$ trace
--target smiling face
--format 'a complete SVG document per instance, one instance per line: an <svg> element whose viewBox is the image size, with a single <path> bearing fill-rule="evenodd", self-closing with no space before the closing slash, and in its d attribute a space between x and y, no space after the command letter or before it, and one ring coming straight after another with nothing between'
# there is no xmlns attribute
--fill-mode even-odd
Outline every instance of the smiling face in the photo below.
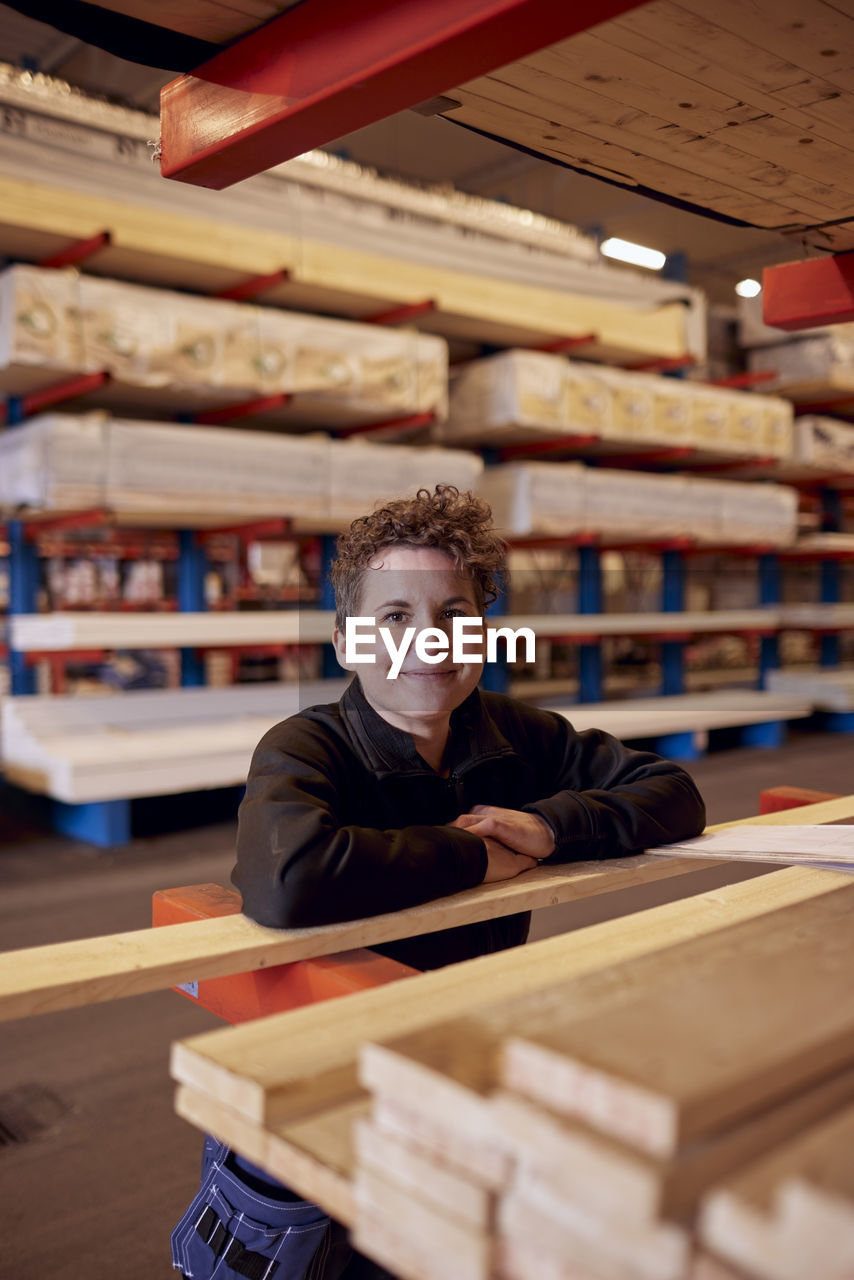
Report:
<svg viewBox="0 0 854 1280"><path fill-rule="evenodd" d="M452 557L437 548L394 546L383 549L362 574L359 595L359 617L374 619L377 628L386 627L398 647L407 629L437 628L448 636L448 651L438 663L428 664L416 655L414 638L400 666L399 676L389 679L393 658L380 640L375 647L365 646L362 652L376 654L376 663L355 665L345 662L344 635L337 627L333 636L339 661L348 670L357 671L367 700L385 720L401 729L417 733L447 725L451 712L467 698L479 681L483 667L483 661L453 662L452 652L453 617L481 618L482 610L478 607L473 582L457 573Z"/></svg>

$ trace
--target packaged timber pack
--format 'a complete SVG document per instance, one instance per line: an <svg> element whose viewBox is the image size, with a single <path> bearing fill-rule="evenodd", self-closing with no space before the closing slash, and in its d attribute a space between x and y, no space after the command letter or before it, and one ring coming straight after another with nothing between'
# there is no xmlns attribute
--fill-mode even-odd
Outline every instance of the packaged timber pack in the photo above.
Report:
<svg viewBox="0 0 854 1280"><path fill-rule="evenodd" d="M473 489L484 467L480 456L460 450L400 445L384 445L370 441L357 439L352 441L330 441L330 512L335 521L349 521L369 512L377 501L410 495L423 486L431 491L437 483L453 484L462 491Z"/></svg>
<svg viewBox="0 0 854 1280"><path fill-rule="evenodd" d="M72 269L59 271L32 267L13 267L0 275L0 387L20 394L50 382L50 370L72 372L108 371L113 379L109 404L127 409L136 402L169 410L277 394L305 395L305 421L322 423L325 413L334 421L376 416L381 419L431 411L441 420L447 412L447 343L433 335L300 314L81 275Z"/></svg>
<svg viewBox="0 0 854 1280"><path fill-rule="evenodd" d="M686 536L686 525L692 521L692 506L686 481L681 477L599 467L587 469L585 477L585 507L587 528L599 534L604 542L627 539L655 539Z"/></svg>
<svg viewBox="0 0 854 1280"><path fill-rule="evenodd" d="M86 368L77 317L79 301L79 274L73 269L49 270L16 264L0 273L0 389L11 394L26 394L57 380L63 373L79 373Z"/></svg>
<svg viewBox="0 0 854 1280"><path fill-rule="evenodd" d="M806 415L794 420L794 461L807 465L854 473L854 424L820 416Z"/></svg>
<svg viewBox="0 0 854 1280"><path fill-rule="evenodd" d="M854 361L854 323L841 323L823 331L813 332L755 350L748 353L748 368L758 371L774 370L778 376L771 387L784 389L795 384L829 382L832 386L837 379L850 383Z"/></svg>
<svg viewBox="0 0 854 1280"><path fill-rule="evenodd" d="M512 350L485 359L467 362L452 377L449 416L440 437L455 442L492 442L499 436L508 443L550 434L603 434L610 407L610 390L596 376L597 367L570 362L563 356L534 351Z"/></svg>
<svg viewBox="0 0 854 1280"><path fill-rule="evenodd" d="M485 468L478 484L478 492L491 506L496 526L505 534L520 536L535 534L568 536L585 531L584 482L588 469L577 463L512 463Z"/></svg>
<svg viewBox="0 0 854 1280"><path fill-rule="evenodd" d="M763 482L707 481L716 484L720 492L722 507L722 535L720 541L725 543L762 544L785 546L794 542L797 536L798 496L796 489L783 485Z"/></svg>
<svg viewBox="0 0 854 1280"><path fill-rule="evenodd" d="M330 440L326 435L314 434L297 436L237 429L134 422L118 420L109 423L106 490L111 508L123 513L143 513L207 522L228 518L284 516L326 518L328 510Z"/></svg>
<svg viewBox="0 0 854 1280"><path fill-rule="evenodd" d="M327 516L329 485L329 438L321 435L302 436L110 419L106 414L76 415L47 414L0 435L0 504L10 509L76 510L105 506L121 517L134 516L211 523L230 517Z"/></svg>
<svg viewBox="0 0 854 1280"><path fill-rule="evenodd" d="M325 406L357 415L374 414L378 417L433 412L440 421L447 415L448 354L445 340L434 335L421 334L411 329L390 329L377 326L263 309L259 321L266 351L287 347L293 352L293 392L301 394L301 402L310 407L312 417L321 416Z"/></svg>
<svg viewBox="0 0 854 1280"><path fill-rule="evenodd" d="M54 511L84 510L106 505L105 477L109 422L105 414L75 415L45 414L0 434L0 505L11 512L19 508Z"/></svg>

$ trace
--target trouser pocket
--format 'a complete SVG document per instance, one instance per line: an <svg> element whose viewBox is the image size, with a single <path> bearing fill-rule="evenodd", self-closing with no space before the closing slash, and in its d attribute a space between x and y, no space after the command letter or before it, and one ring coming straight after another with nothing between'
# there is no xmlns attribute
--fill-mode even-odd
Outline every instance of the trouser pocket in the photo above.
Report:
<svg viewBox="0 0 854 1280"><path fill-rule="evenodd" d="M226 1164L229 1149L212 1139L206 1139L201 1187L172 1234L172 1266L196 1280L321 1280L330 1237L330 1218L316 1206L302 1200L283 1201L247 1185Z"/></svg>

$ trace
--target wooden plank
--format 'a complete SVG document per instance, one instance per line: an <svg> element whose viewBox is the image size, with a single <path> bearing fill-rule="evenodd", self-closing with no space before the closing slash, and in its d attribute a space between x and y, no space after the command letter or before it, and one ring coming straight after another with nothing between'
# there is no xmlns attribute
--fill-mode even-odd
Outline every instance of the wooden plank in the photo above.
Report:
<svg viewBox="0 0 854 1280"><path fill-rule="evenodd" d="M422 1274L441 1280L451 1275L457 1280L490 1280L494 1246L491 1234L466 1226L440 1207L435 1207L396 1184L394 1180L371 1169L359 1166L356 1171L354 1191L357 1209L352 1238L355 1247L370 1256L394 1265L400 1260L404 1263L403 1276L416 1278ZM405 1240L407 1248L405 1255L400 1245Z"/></svg>
<svg viewBox="0 0 854 1280"><path fill-rule="evenodd" d="M360 1081L387 1105L399 1102L429 1121L430 1116L443 1116L468 1142L501 1144L501 1111L489 1101L501 1079L542 1104L585 1121L662 1160L658 1165L628 1156L629 1176L646 1177L646 1195L637 1216L645 1218L652 1195L696 1201L706 1171L725 1167L753 1144L770 1145L782 1131L783 1136L851 1096L854 1077L837 1081L811 1101L799 1099L769 1118L760 1118L752 1133L736 1130L743 1112L735 1112L732 1133L717 1136L727 1123L708 1125L709 1140L682 1155L683 1139L658 1152L628 1127L633 1085L625 1090L626 1108L615 1122L597 1111L608 1083L591 1076L591 1101L570 1094L570 1069L561 1046L572 1044L573 1066L579 1061L577 1046L588 1035L591 1047L583 1063L599 1060L602 1041L596 1037L598 1027L618 1027L620 1035L637 1007L651 1020L674 991L682 993L681 974L699 972L719 978L722 968L752 965L759 948L785 950L794 934L801 942L792 968L809 962L805 939L823 938L828 925L843 919L854 897L851 884L832 897L794 906L567 982L544 983L533 999L529 992L477 1012L473 1018L452 1020L384 1043L365 1044L360 1059ZM515 1109L508 1103L512 1133L518 1137L529 1124L532 1150L549 1146L546 1124L537 1129L537 1112L521 1103ZM637 1054L674 1043L670 1061L682 1054L692 1065L701 1039L686 1020L684 1036L647 1040ZM575 1150L585 1147L584 1135L571 1128L557 1131L550 1149ZM592 1138L586 1147L599 1153L599 1164L620 1163L619 1156ZM785 1032L768 1038L784 1061ZM726 1041L729 1011L711 1033ZM700 1022L715 1022L705 1002L698 1004ZM611 1194L622 1195L620 1177L613 1177ZM718 1050L712 1073L727 1066ZM580 1160L574 1165L588 1177L590 1164ZM571 1180L573 1156L562 1161ZM636 1035L628 1047L634 1050L643 1038ZM731 981L720 986L731 999ZM631 1204L622 1213L631 1217Z"/></svg>
<svg viewBox="0 0 854 1280"><path fill-rule="evenodd" d="M576 1260L559 1259L539 1245L531 1232L528 1239L500 1236L497 1242L496 1253L496 1280L602 1280L598 1272L594 1273Z"/></svg>
<svg viewBox="0 0 854 1280"><path fill-rule="evenodd" d="M633 1228L626 1224L618 1231L573 1206L560 1195L559 1189L542 1180L523 1175L500 1203L498 1218L499 1228L503 1235L521 1242L534 1241L541 1252L588 1269L601 1280L664 1280L683 1280L690 1258L690 1238L687 1231L670 1222L643 1229Z"/></svg>
<svg viewBox="0 0 854 1280"><path fill-rule="evenodd" d="M768 57L748 48L746 56L744 46L729 34L733 42L724 47L721 56L712 60L706 54L711 36L704 30L699 37L692 31L698 19L665 0L656 0L645 15L633 15L640 20L611 22L599 28L596 34L610 47L626 52L633 52L667 76L675 65L695 86L694 92L715 91L770 116L778 115L806 133L815 134L844 147L850 146L850 132L790 104L789 92L795 83L800 87L800 96L822 93L824 82L805 78L789 65L770 61L771 70L779 73L769 78L761 73L770 66ZM722 39L721 29L714 29L713 39ZM731 58L739 59L737 66Z"/></svg>
<svg viewBox="0 0 854 1280"><path fill-rule="evenodd" d="M568 865L564 868L539 867L513 880L483 886L399 912L314 928L286 930L266 929L243 915L187 923L19 950L0 955L0 1021L124 997L175 985L391 941L586 897L684 873L695 869L697 863L681 864L676 860L640 857Z"/></svg>
<svg viewBox="0 0 854 1280"><path fill-rule="evenodd" d="M619 126L599 124L593 116L578 123L553 118L562 114L556 106L547 110L531 95L505 88L500 91L501 102L495 102L496 91L491 80L487 86L464 87L456 91L463 104L452 116L487 132L506 138L571 165L630 186L642 185L668 193L707 209L719 211L759 226L771 228L803 223L805 215L799 216L787 199L773 200L719 179L719 168L715 161L693 163L690 170L678 164L676 154L664 144L644 144L644 151L654 151L654 155L642 154L640 141L631 147ZM808 221L826 220L827 215L810 215Z"/></svg>
<svg viewBox="0 0 854 1280"><path fill-rule="evenodd" d="M822 220L850 213L854 197L843 176L834 183L834 172L850 163L851 150L811 137L808 149L798 142L803 133L791 124L764 115L751 121L743 103L739 104L738 114L727 119L677 123L641 108L629 108L608 98L607 89L582 87L574 80L574 64L565 70L562 58L550 51L534 55L462 88L463 102L470 92L489 101L540 117L547 126L561 122L610 144L622 142L638 153L636 178L651 160L671 161L695 182L703 176L712 194L727 187L762 197L764 187L776 203ZM588 81L598 64L594 63L583 80Z"/></svg>
<svg viewBox="0 0 854 1280"><path fill-rule="evenodd" d="M331 641L334 611L301 609L260 612L248 611L192 613L139 613L131 615L71 611L52 614L20 614L11 619L10 640L14 649L59 652L68 649L173 647L182 646L212 648L229 645L320 643Z"/></svg>
<svg viewBox="0 0 854 1280"><path fill-rule="evenodd" d="M777 1106L768 1107L741 1124L702 1143L688 1146L671 1162L657 1162L597 1134L515 1094L500 1092L492 1097L498 1125L517 1157L527 1166L553 1178L567 1196L618 1228L623 1220L640 1224L657 1218L682 1219L695 1211L702 1197L713 1185L854 1100L854 1068L848 1068Z"/></svg>
<svg viewBox="0 0 854 1280"><path fill-rule="evenodd" d="M418 985L419 999L413 999L413 986L355 994L333 1011L323 1005L286 1014L281 1021L266 1020L191 1038L174 1045L172 1068L175 1078L212 1094L257 1123L288 1115L292 1095L299 1093L304 1076L317 1077L319 1063L331 1071L348 1066L353 1071L359 1046L366 1040L380 1040L407 1033L496 1002L613 965L762 914L849 883L845 876L789 868L762 878L561 937L409 979ZM831 803L811 810L829 821L852 814L852 800ZM600 871L600 887L606 882L610 872ZM785 812L768 818L786 818Z"/></svg>
<svg viewBox="0 0 854 1280"><path fill-rule="evenodd" d="M854 1266L854 1171L850 1157L854 1138L854 1107L849 1107L750 1165L708 1196L699 1222L702 1240L720 1256L772 1280L794 1280L807 1274L821 1275L824 1280L844 1280Z"/></svg>
<svg viewBox="0 0 854 1280"><path fill-rule="evenodd" d="M355 1124L355 1146L357 1165L382 1175L398 1187L428 1202L474 1231L488 1232L491 1228L495 1202L494 1194L471 1179L467 1172L442 1160L428 1147L409 1142L367 1119L362 1119Z"/></svg>
<svg viewBox="0 0 854 1280"><path fill-rule="evenodd" d="M206 1095L183 1086L176 1092L175 1109L187 1121L231 1146L247 1159L265 1169L274 1177L298 1189L302 1195L344 1224L353 1223L355 1216L352 1183L353 1154L351 1136L355 1122L367 1114L370 1105L366 1099L350 1100L317 1116L275 1130L249 1125L244 1118Z"/></svg>
<svg viewBox="0 0 854 1280"><path fill-rule="evenodd" d="M172 0L99 0L99 7L213 43L224 43L252 30L276 15L291 7L295 0L230 0L226 4L218 0L182 0L177 4Z"/></svg>
<svg viewBox="0 0 854 1280"><path fill-rule="evenodd" d="M733 0L720 0L712 12L698 0L678 0L679 7L722 30L725 34L735 33L744 45L770 54L793 67L801 69L848 89L853 88L852 69L854 65L854 19L834 4L816 0L805 6L798 0L761 0L748 6ZM787 82L791 83L806 78L800 75Z"/></svg>
<svg viewBox="0 0 854 1280"><path fill-rule="evenodd" d="M689 1141L709 1135L751 1113L755 1108L785 1097L845 1065L854 1053L854 1014L850 1007L850 966L854 959L854 932L850 927L854 884L836 893L686 945L682 950L684 979L666 952L635 967L635 978L643 971L645 982L630 999L621 991L619 1008L591 1014L576 1005L562 1026L546 1030L538 1010L539 1029L519 1024L504 1046L504 1083L657 1158L669 1158Z"/></svg>
<svg viewBox="0 0 854 1280"><path fill-rule="evenodd" d="M470 1184L496 1191L504 1187L510 1176L512 1165L506 1146L501 1138L473 1139L470 1132L463 1134L455 1127L456 1112L448 1116L426 1115L416 1108L394 1102L375 1094L372 1101L371 1120L377 1128L409 1146L429 1150L435 1159L445 1162L465 1172Z"/></svg>

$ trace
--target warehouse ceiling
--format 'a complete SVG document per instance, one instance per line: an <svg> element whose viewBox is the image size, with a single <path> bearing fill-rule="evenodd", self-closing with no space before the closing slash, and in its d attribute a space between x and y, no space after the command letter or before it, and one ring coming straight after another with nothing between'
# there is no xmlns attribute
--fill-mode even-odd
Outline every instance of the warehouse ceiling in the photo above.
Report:
<svg viewBox="0 0 854 1280"><path fill-rule="evenodd" d="M501 200L540 212L605 236L620 236L686 259L688 281L705 290L714 304L734 305L734 284L744 276L758 276L763 266L796 258L797 247L774 232L734 227L684 211L537 158L442 119L407 111L330 143L327 148L388 175L428 183L448 183L464 191ZM126 61L0 4L0 59L64 79L82 89L149 112L157 112L160 88L175 75Z"/></svg>

